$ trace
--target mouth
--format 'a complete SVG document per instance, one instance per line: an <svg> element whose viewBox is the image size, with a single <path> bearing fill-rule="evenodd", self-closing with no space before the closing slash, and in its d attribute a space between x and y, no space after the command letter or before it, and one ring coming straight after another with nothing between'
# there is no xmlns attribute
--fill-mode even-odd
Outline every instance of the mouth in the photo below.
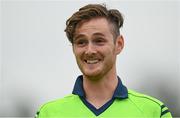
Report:
<svg viewBox="0 0 180 118"><path fill-rule="evenodd" d="M84 59L85 63L90 64L95 64L99 62L101 60L97 59L93 59L95 60L85 60Z"/></svg>

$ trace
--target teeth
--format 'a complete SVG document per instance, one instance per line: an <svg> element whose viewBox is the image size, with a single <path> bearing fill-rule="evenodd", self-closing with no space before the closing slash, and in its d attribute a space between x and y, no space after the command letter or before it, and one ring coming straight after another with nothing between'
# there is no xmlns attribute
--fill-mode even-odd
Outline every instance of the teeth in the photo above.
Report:
<svg viewBox="0 0 180 118"><path fill-rule="evenodd" d="M87 60L86 62L89 64L94 64L98 62L98 60Z"/></svg>

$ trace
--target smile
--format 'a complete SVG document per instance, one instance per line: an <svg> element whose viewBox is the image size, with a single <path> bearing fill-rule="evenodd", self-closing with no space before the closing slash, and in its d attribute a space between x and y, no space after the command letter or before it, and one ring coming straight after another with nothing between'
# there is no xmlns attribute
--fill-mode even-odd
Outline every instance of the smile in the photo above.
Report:
<svg viewBox="0 0 180 118"><path fill-rule="evenodd" d="M84 61L88 64L95 64L99 62L101 60L95 59L97 60L86 60Z"/></svg>

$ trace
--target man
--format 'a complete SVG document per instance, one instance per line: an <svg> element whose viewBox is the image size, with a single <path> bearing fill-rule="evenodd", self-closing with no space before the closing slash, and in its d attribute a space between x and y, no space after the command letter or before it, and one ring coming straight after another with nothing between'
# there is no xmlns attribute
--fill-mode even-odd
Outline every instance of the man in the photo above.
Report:
<svg viewBox="0 0 180 118"><path fill-rule="evenodd" d="M112 9L108 10L105 6L98 4L90 4L81 8L68 19L66 23L66 27L65 31L69 40L72 44L73 52L76 58L77 63L82 73L77 79L73 90L72 94L61 99L50 102L41 107L37 115L39 118L48 117L56 117L61 118L68 117L72 118L77 117L86 118L99 117L108 118L131 117L172 117L167 107L163 103L156 99L127 89L122 83L116 72L116 59L117 55L121 52L124 46L124 40L119 30L123 24L123 18L121 14L118 10Z"/></svg>

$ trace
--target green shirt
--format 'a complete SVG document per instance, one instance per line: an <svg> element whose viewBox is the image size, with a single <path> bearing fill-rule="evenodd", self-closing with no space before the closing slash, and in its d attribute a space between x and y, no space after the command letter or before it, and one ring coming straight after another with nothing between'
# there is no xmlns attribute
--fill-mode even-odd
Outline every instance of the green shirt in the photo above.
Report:
<svg viewBox="0 0 180 118"><path fill-rule="evenodd" d="M145 118L146 117L150 118L151 117L156 118L154 117L160 118L160 117L164 118L167 117L172 118L171 114L166 106L160 101L156 99L146 95L135 92L136 91L129 90L122 84L119 78L118 79L118 84L116 89L113 95L112 99L102 106L101 108L97 109L92 105L85 99L85 95L82 84L83 79L82 76L79 76L76 81L74 88L73 93L61 99L56 100L45 104L41 107L37 114L38 118L68 118L114 118L127 117L141 117Z"/></svg>

